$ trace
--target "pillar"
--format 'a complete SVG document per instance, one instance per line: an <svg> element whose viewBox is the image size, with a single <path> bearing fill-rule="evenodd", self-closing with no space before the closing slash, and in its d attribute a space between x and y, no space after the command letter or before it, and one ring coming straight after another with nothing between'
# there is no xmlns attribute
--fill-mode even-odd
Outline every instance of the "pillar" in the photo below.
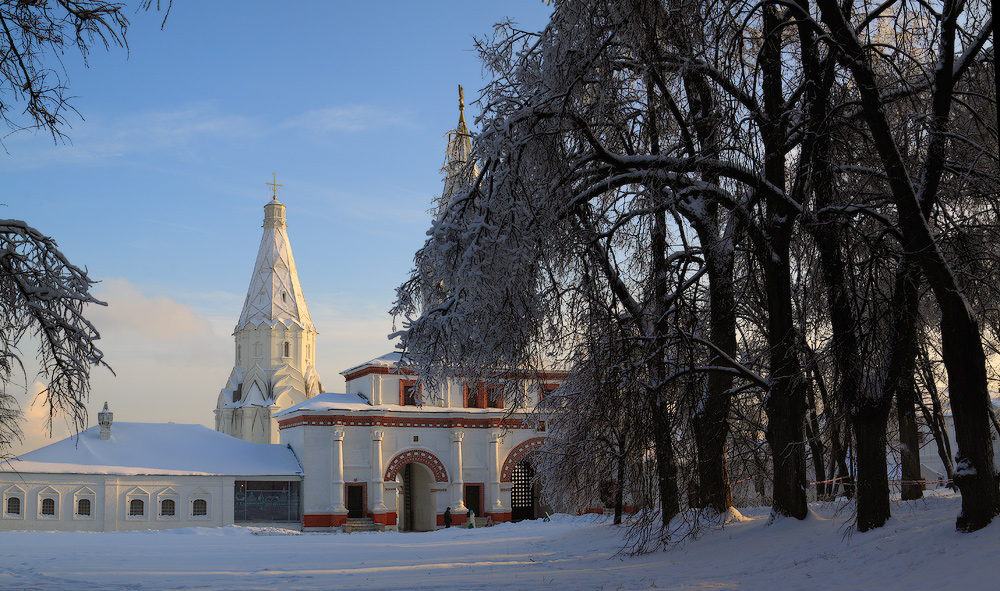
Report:
<svg viewBox="0 0 1000 591"><path fill-rule="evenodd" d="M500 496L499 445L502 439L502 432L498 431L492 431L490 435L490 449L487 457L488 477L487 505L486 512L493 516L494 522L506 521L510 521L510 511L504 508Z"/></svg>
<svg viewBox="0 0 1000 591"><path fill-rule="evenodd" d="M452 433L452 477L453 493L452 512L456 525L463 523L467 514L467 509L464 504L464 485L462 451L462 442L464 435L464 431L455 429Z"/></svg>
<svg viewBox="0 0 1000 591"><path fill-rule="evenodd" d="M372 453L371 464L372 470L369 488L372 505L372 515L375 522L384 525L395 525L395 511L390 512L384 502L383 462L382 457L382 443L384 436L384 430L376 429L371 432L372 438Z"/></svg>
<svg viewBox="0 0 1000 591"><path fill-rule="evenodd" d="M345 432L342 428L335 428L332 433L332 464L331 468L332 482L332 501L333 511L332 526L336 527L341 525L346 522L348 511L346 507L344 498L345 488L343 465L343 443Z"/></svg>

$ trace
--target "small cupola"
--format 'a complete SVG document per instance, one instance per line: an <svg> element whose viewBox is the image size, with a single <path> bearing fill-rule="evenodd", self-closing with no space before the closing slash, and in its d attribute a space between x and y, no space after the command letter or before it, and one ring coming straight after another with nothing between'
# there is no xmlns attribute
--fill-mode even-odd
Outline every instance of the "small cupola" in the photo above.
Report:
<svg viewBox="0 0 1000 591"><path fill-rule="evenodd" d="M111 427L113 419L113 413L109 411L108 404L109 403L105 402L103 409L98 415L98 422L100 426L100 436L101 440L109 440L111 436Z"/></svg>

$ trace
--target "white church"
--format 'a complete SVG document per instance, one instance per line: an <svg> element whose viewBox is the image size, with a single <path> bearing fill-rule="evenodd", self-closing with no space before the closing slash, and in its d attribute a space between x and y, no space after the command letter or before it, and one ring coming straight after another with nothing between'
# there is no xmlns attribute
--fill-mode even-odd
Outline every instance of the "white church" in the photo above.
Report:
<svg viewBox="0 0 1000 591"><path fill-rule="evenodd" d="M421 394L419 377L401 363L399 353L391 353L340 372L346 382L341 392L325 392L315 365L318 330L312 323L299 280L286 228L286 209L274 192L264 208L263 234L244 305L234 332L234 366L216 401L214 431L198 425L116 423L106 404L98 426L0 465L1 530L22 529L115 531L255 523L279 524L308 531L379 529L423 531L444 527L446 509L457 526L475 515L478 521L515 521L540 517L544 511L532 480L531 453L544 442L545 423L531 420L532 406L566 377L565 372L542 373L524 381L527 405L513 409L483 384L450 378L438 392ZM471 149L461 102L459 124L449 135L444 195L451 193Z"/></svg>

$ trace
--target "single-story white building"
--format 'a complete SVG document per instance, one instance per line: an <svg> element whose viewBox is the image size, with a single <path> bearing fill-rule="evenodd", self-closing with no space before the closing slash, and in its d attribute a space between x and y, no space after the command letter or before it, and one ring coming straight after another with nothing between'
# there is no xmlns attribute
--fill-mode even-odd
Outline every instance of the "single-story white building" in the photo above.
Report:
<svg viewBox="0 0 1000 591"><path fill-rule="evenodd" d="M248 443L198 425L134 423L111 424L111 412L104 412L100 413L102 425L0 464L0 491L2 495L2 516L0 530L74 530L107 531L142 530L195 526L219 526L242 522L281 522L299 526L302 470L292 450L286 446Z"/></svg>

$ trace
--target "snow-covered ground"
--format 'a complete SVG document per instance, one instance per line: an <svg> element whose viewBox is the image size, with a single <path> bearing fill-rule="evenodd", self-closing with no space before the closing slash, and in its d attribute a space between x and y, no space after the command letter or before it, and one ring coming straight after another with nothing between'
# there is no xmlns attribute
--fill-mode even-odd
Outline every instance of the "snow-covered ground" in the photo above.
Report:
<svg viewBox="0 0 1000 591"><path fill-rule="evenodd" d="M850 533L845 526L848 516L835 505L812 505L814 513L806 521L783 520L768 526L766 509L744 509L744 518L666 551L634 557L616 555L621 543L620 531L603 518L556 516L552 522L525 522L472 530L454 529L423 533L295 534L241 527L199 528L137 533L0 532L0 590L136 589L286 590L369 589L553 589L816 590L983 590L1000 588L1000 521L972 535L955 533L953 524L961 502L957 495L947 494L894 505L894 517L885 528L864 534Z"/></svg>

